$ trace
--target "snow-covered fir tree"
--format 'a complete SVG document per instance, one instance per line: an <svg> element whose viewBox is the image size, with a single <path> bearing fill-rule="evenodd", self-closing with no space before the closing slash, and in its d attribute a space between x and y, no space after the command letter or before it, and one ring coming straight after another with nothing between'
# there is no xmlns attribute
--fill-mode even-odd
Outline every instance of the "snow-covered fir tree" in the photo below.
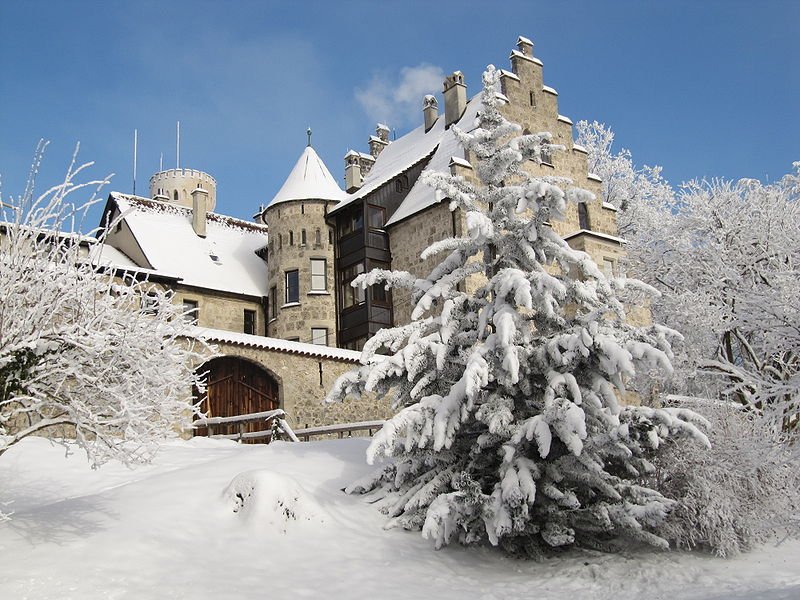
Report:
<svg viewBox="0 0 800 600"><path fill-rule="evenodd" d="M611 549L626 538L666 547L656 530L674 503L638 481L653 468L648 458L666 438L692 437L708 444L697 424L703 420L687 410L624 406L618 400L637 370L670 372L671 341L680 334L661 326L637 327L628 324L616 292L624 286L644 286L635 281L608 280L586 253L572 249L551 229L550 222L564 218L568 202L588 202L592 195L562 179L530 176L524 169L525 162L558 150L547 133L520 136L521 128L503 118L496 89L499 74L491 65L485 73L481 109L473 132L452 129L471 157L477 180L426 172L424 181L464 215L468 236L433 243L422 256L444 255L440 264L423 280L404 272L372 271L353 284L411 287L415 306L410 324L378 332L364 347L362 367L341 377L328 396L329 402L362 392L392 396L398 412L373 439L367 460L390 458L374 475L347 488L351 492L372 492L391 519L390 525L419 530L438 547L456 541L467 544L486 540L511 552L533 555L573 545ZM481 282L474 294L463 291L476 277Z"/></svg>

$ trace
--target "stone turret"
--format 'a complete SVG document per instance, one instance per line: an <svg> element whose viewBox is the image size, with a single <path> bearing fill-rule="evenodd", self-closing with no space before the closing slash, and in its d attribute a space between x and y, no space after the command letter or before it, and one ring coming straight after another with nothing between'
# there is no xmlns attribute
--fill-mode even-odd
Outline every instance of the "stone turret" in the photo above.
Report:
<svg viewBox="0 0 800 600"><path fill-rule="evenodd" d="M193 208L192 191L199 188L207 191L207 211L214 211L216 204L216 180L209 174L198 170L186 168L179 168L161 171L153 175L149 182L150 198L158 200L172 202L188 208Z"/></svg>
<svg viewBox="0 0 800 600"><path fill-rule="evenodd" d="M269 297L267 335L284 339L293 339L303 342L335 344L336 334L334 259L333 233L325 219L328 211L346 196L309 142L281 188L261 215L261 219L269 227L268 270Z"/></svg>

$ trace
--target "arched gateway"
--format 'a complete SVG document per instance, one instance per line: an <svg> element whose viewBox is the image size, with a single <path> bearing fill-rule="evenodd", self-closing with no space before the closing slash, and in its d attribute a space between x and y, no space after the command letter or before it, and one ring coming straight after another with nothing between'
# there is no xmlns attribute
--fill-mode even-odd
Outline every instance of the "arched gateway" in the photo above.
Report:
<svg viewBox="0 0 800 600"><path fill-rule="evenodd" d="M277 380L266 370L258 364L233 355L211 359L197 370L202 373L207 373L206 378L208 384L206 396L201 405L201 409L209 417L230 417L267 411L279 408L279 385ZM213 434L238 434L240 430L238 425L215 425ZM243 432L254 432L268 430L271 424L264 422L244 424ZM194 434L204 436L208 434L206 427L198 427ZM255 441L267 441L266 437Z"/></svg>

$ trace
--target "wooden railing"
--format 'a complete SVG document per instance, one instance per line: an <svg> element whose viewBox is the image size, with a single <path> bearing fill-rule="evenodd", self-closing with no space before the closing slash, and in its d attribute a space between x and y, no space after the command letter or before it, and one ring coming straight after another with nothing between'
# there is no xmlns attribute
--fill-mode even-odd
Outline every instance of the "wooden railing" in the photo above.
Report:
<svg viewBox="0 0 800 600"><path fill-rule="evenodd" d="M195 428L202 427L207 428L209 438L222 439L231 439L239 441L268 438L271 440L276 433L284 434L292 441L299 441L285 419L286 413L281 409L227 417L215 417L196 419L193 424ZM264 431L250 432L244 432L246 424L257 422L271 422L273 427ZM238 433L228 434L214 434L214 426L238 426Z"/></svg>
<svg viewBox="0 0 800 600"><path fill-rule="evenodd" d="M353 432L362 431L367 431L369 436L382 427L385 421L379 420L330 425L294 430L289 426L285 419L286 415L284 411L280 409L228 417L214 417L197 419L194 423L195 428L203 427L207 428L209 438L222 439L230 439L239 441L269 438L270 442L276 434L284 436L290 441L310 441L312 436L317 436L338 434L338 438L351 437ZM264 431L250 432L243 431L247 424L257 422L268 422L272 421L272 427ZM238 426L238 433L228 434L214 434L214 428L220 426Z"/></svg>
<svg viewBox="0 0 800 600"><path fill-rule="evenodd" d="M294 431L295 435L305 441L310 441L311 436L338 434L338 438L350 437L353 432L360 431L368 431L368 435L371 436L384 425L385 421L381 420L369 421L330 425L308 428L298 429Z"/></svg>

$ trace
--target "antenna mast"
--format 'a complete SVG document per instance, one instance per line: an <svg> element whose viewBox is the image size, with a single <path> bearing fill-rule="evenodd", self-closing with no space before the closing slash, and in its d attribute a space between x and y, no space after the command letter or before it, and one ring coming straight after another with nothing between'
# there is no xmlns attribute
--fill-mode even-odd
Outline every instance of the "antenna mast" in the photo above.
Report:
<svg viewBox="0 0 800 600"><path fill-rule="evenodd" d="M133 195L136 196L136 186L137 164L138 138L138 131L136 128L134 131L134 137L133 160Z"/></svg>

